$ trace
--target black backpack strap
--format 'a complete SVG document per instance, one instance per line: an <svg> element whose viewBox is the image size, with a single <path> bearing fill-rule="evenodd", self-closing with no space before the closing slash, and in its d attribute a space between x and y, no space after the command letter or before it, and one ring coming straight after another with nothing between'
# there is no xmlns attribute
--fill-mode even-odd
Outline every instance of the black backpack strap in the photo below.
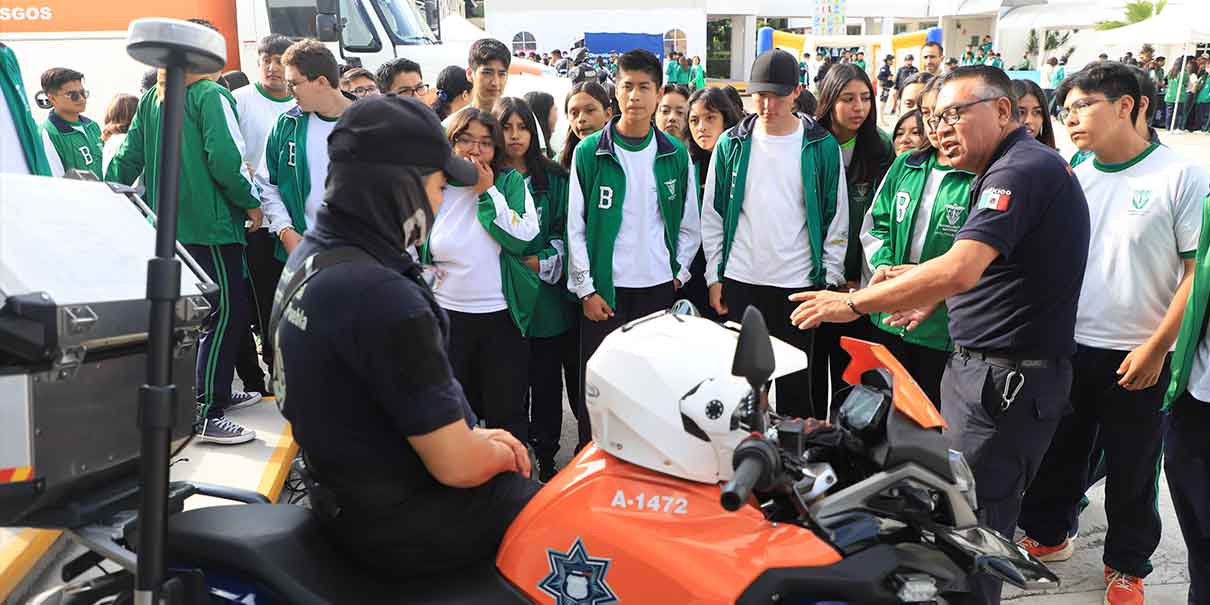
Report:
<svg viewBox="0 0 1210 605"><path fill-rule="evenodd" d="M269 325L268 337L272 339L276 358L274 362L277 368L281 363L278 336L278 327L290 303L304 285L322 270L338 265L353 262L368 262L378 264L378 260L361 249L353 246L342 246L315 253L305 259L294 272L284 269L275 292ZM284 384L274 384L276 392L284 394ZM284 396L278 396L279 408L284 401Z"/></svg>

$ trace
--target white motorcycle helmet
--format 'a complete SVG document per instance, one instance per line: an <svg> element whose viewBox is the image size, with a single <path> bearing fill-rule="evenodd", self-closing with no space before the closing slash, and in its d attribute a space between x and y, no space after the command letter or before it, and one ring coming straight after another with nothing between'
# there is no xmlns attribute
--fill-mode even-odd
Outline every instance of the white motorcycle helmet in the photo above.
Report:
<svg viewBox="0 0 1210 605"><path fill-rule="evenodd" d="M688 480L711 483L729 480L732 474L732 455L735 447L748 435L733 418L736 409L751 389L745 380L730 374L738 336L738 326L727 327L702 318L660 312L630 323L609 335L587 364L586 399L595 444L615 457L640 466ZM807 368L806 354L788 344L773 338L776 363L775 378Z"/></svg>

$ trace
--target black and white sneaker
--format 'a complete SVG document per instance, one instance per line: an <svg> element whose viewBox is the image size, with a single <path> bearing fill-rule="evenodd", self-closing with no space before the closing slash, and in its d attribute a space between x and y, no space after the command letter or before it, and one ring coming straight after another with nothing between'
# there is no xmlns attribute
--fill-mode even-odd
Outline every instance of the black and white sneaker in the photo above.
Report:
<svg viewBox="0 0 1210 605"><path fill-rule="evenodd" d="M247 392L233 392L229 405L223 408L224 411L231 411L246 408L256 404L262 401L262 393L255 391Z"/></svg>
<svg viewBox="0 0 1210 605"><path fill-rule="evenodd" d="M246 428L232 421L225 416L205 419L197 436L199 441L227 445L242 444L253 440L257 437L255 431Z"/></svg>

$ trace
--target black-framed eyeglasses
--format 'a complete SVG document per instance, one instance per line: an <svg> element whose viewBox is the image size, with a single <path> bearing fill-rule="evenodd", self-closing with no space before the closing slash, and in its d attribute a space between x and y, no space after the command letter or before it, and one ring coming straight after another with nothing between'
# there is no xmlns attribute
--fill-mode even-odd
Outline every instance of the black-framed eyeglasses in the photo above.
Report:
<svg viewBox="0 0 1210 605"><path fill-rule="evenodd" d="M90 95L89 91L85 89L82 89L78 91L75 90L62 92L61 94L68 97L72 102L79 102L82 100L87 100Z"/></svg>
<svg viewBox="0 0 1210 605"><path fill-rule="evenodd" d="M476 137L468 134L462 134L454 138L454 144L468 147L473 145L477 146L481 149L492 149L495 145L494 139L490 138L477 139Z"/></svg>
<svg viewBox="0 0 1210 605"><path fill-rule="evenodd" d="M1066 123L1071 114L1075 113L1081 118L1085 117L1089 108L1101 102L1115 102L1121 98L1121 96L1104 98L1092 98L1094 99L1085 98L1074 101L1068 106L1061 109L1057 115L1061 123Z"/></svg>
<svg viewBox="0 0 1210 605"><path fill-rule="evenodd" d="M370 85L366 86L361 86L351 89L349 92L355 96L361 97L372 94L376 94L380 91L376 85Z"/></svg>
<svg viewBox="0 0 1210 605"><path fill-rule="evenodd" d="M430 88L429 84L422 83L412 87L400 87L393 92L400 96L409 96L416 97L426 95Z"/></svg>
<svg viewBox="0 0 1210 605"><path fill-rule="evenodd" d="M312 80L304 80L301 82L295 82L291 80L287 79L286 82L287 89L292 96L296 88L307 82L309 82Z"/></svg>
<svg viewBox="0 0 1210 605"><path fill-rule="evenodd" d="M941 111L933 113L927 122L931 130L936 131L942 122L951 126L958 124L967 109L979 104L991 101L995 101L1004 97L988 97L964 103L952 105Z"/></svg>

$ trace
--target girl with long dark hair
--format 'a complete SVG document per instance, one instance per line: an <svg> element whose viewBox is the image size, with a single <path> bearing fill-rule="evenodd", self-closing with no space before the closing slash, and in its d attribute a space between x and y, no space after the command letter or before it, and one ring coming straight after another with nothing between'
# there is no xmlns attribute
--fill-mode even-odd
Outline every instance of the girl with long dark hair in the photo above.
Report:
<svg viewBox="0 0 1210 605"><path fill-rule="evenodd" d="M475 414L492 428L505 428L523 443L528 441L529 420L525 403L529 354L528 336L539 290L538 273L527 260L528 251L539 234L539 222L533 200L520 173L506 167L503 137L498 120L491 114L470 106L455 115L446 133L455 153L480 167L479 184L450 182L426 243L420 250L422 261L434 267L433 294L450 319L449 354L452 368Z"/></svg>
<svg viewBox="0 0 1210 605"><path fill-rule="evenodd" d="M440 120L445 120L448 116L458 111L470 103L472 86L466 75L466 70L458 66L448 66L441 71L436 82L436 100L433 107Z"/></svg>
<svg viewBox="0 0 1210 605"><path fill-rule="evenodd" d="M688 135L688 150L696 171L700 200L709 170L709 162L717 142L724 132L737 124L743 117L742 110L736 107L727 93L720 88L702 88L693 92L689 98ZM699 250L691 265L691 278L683 288L683 296L692 302L703 316L713 319L722 319L710 305L704 276L706 261L703 250Z"/></svg>
<svg viewBox="0 0 1210 605"><path fill-rule="evenodd" d="M927 123L925 116L932 117L941 79L934 79L920 92L918 108L906 122L902 119L897 131L911 123L922 132L920 146L898 156L885 176L859 231L871 284L894 278L918 264L945 253L953 244L955 235L966 220L970 185L974 177L972 173L951 168L947 157L937 150L935 129ZM872 313L873 338L885 344L901 362L936 406L940 406L940 384L946 361L953 346L948 333L948 314L942 302L934 308L913 310L893 315Z"/></svg>
<svg viewBox="0 0 1210 605"><path fill-rule="evenodd" d="M587 81L575 85L568 94L565 103L565 114L569 123L567 137L559 158L560 166L566 171L570 171L573 152L581 140L605 127L614 115L611 97L602 85L594 81Z"/></svg>
<svg viewBox="0 0 1210 605"><path fill-rule="evenodd" d="M848 196L849 238L845 258L845 277L849 287L857 287L862 275L862 251L860 241L860 228L883 176L894 159L890 138L878 129L874 105L875 91L866 73L854 64L836 64L821 83L816 120L834 136L840 144L844 164ZM844 385L842 374L850 356L839 347L839 337L846 335L863 336L867 331L862 323L824 324L816 329L812 363L812 397L817 407L830 400L830 396Z"/></svg>
<svg viewBox="0 0 1210 605"><path fill-rule="evenodd" d="M539 151L547 158L555 158L555 151L550 143L558 121L558 115L554 97L549 93L538 91L531 91L524 95L523 100L532 110L538 130L540 147Z"/></svg>
<svg viewBox="0 0 1210 605"><path fill-rule="evenodd" d="M504 141L504 166L523 175L538 215L539 233L526 251L524 259L531 269L536 269L541 282L528 335L530 339L529 386L530 441L535 451L539 465L538 478L544 482L556 475L554 459L560 445L564 378L571 407L586 434L588 425L579 394L578 330L573 329L578 312L567 292L565 267L566 249L564 241L566 226L568 183L568 174L541 152L535 115L543 115L522 100L514 97L506 97L498 101L493 112L501 124Z"/></svg>
<svg viewBox="0 0 1210 605"><path fill-rule="evenodd" d="M1031 80L1018 79L1012 81L1012 91L1017 100L1019 117L1020 122L1025 126L1030 135L1051 148L1056 148L1054 130L1046 104L1046 94L1038 84Z"/></svg>

